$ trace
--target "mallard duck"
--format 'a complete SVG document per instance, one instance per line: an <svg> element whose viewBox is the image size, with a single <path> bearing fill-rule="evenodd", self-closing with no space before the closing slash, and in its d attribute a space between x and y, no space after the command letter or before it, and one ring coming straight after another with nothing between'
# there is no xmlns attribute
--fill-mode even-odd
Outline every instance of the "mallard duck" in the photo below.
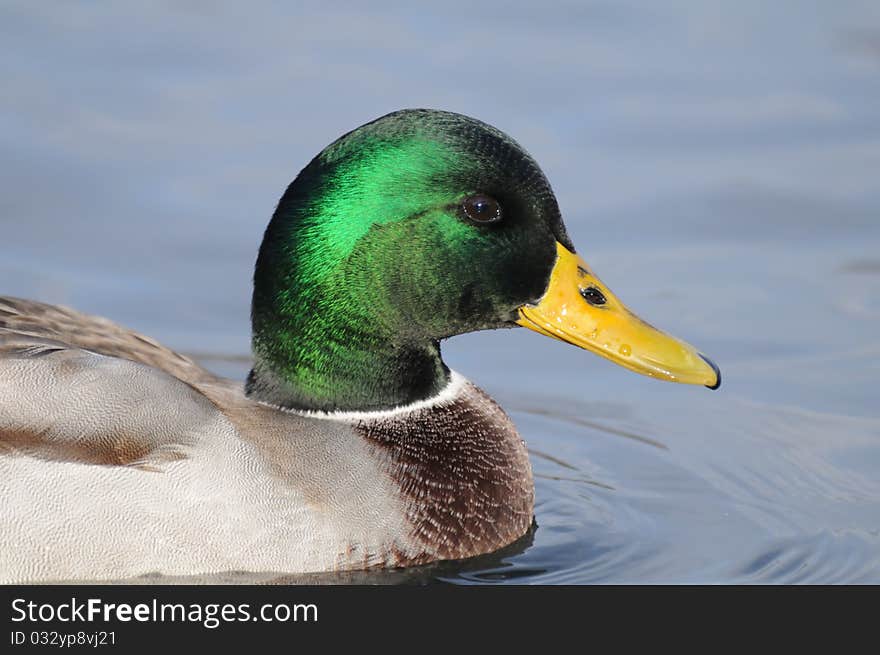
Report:
<svg viewBox="0 0 880 655"><path fill-rule="evenodd" d="M493 552L526 534L533 519L534 486L526 446L508 416L487 394L442 362L440 340L471 331L521 326L590 350L627 368L659 379L718 388L720 370L694 348L644 323L626 308L575 252L550 185L534 159L508 135L475 119L439 110L403 110L381 117L342 136L313 159L287 188L266 230L255 267L252 315L253 368L244 383L216 377L191 359L107 320L32 301L0 296L0 578L2 582L117 579L155 573L180 576L237 570L292 573L408 566Z"/></svg>

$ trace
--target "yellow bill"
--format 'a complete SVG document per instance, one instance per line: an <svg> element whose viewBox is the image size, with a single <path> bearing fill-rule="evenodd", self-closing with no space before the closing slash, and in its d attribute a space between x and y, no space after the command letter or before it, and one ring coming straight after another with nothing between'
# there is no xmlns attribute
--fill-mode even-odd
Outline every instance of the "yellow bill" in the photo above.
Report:
<svg viewBox="0 0 880 655"><path fill-rule="evenodd" d="M557 259L545 294L536 305L527 305L520 308L518 324L538 332L584 348L638 373L664 380L688 384L697 384L716 389L721 385L721 373L716 365L690 345L655 328L638 317L622 304L594 274L582 259L557 242Z"/></svg>

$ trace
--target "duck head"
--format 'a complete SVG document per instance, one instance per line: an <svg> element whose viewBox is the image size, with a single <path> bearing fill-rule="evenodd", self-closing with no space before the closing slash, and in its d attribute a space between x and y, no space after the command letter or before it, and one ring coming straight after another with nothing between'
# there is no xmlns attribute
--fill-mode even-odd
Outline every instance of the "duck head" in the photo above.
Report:
<svg viewBox="0 0 880 655"><path fill-rule="evenodd" d="M282 197L265 234L256 264L252 310L254 365L246 387L250 396L284 407L330 411L386 409L428 398L443 389L450 373L440 358L439 341L447 337L477 330L519 326L580 346L634 371L660 379L718 388L721 379L717 367L687 344L656 329L635 316L609 290L578 255L565 230L556 198L540 167L520 145L495 128L463 115L433 110L404 110L387 115L346 134L327 147L302 170Z"/></svg>

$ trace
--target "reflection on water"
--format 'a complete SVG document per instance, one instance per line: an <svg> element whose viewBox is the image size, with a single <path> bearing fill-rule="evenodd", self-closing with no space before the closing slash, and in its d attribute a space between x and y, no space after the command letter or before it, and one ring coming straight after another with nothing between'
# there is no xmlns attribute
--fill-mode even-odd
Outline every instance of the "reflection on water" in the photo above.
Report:
<svg viewBox="0 0 880 655"><path fill-rule="evenodd" d="M880 275L880 259L874 258L865 258L863 259L857 259L846 262L839 268L840 272L844 273L848 273L872 275Z"/></svg>
<svg viewBox="0 0 880 655"><path fill-rule="evenodd" d="M721 366L726 384L717 392L662 383L631 374L574 348L519 330L461 336L443 345L447 362L495 396L513 417L530 449L537 484L536 530L516 545L493 556L408 570L291 577L282 572L228 573L191 580L146 577L143 582L372 583L880 582L880 258L880 114L878 11L871 3L702 3L581 3L580 8L449 1L425 14L391 2L330 12L320 3L300 3L266 13L214 5L209 28L197 5L100 8L7 3L0 12L4 96L0 102L0 292L66 304L128 324L202 360L211 369L242 380L248 368L250 279L257 247L273 205L294 174L326 143L353 126L401 106L435 106L474 115L507 130L532 152L552 181L574 244L599 275L642 317L705 350Z"/></svg>

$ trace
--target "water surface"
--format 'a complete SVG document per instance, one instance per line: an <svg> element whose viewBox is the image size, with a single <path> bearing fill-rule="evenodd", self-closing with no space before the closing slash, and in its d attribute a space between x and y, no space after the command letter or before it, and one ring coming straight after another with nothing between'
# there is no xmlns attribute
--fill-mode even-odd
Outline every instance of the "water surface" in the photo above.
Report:
<svg viewBox="0 0 880 655"><path fill-rule="evenodd" d="M278 4L258 10L231 3L82 6L6 2L0 10L0 229L0 291L100 313L201 358L212 369L241 379L248 368L250 275L263 229L283 189L306 161L342 132L396 108L426 105L474 115L509 132L535 156L553 184L574 243L599 274L639 315L709 352L725 373L720 392L661 383L629 373L601 359L523 330L467 335L444 344L446 361L494 395L513 417L530 448L537 486L536 529L520 543L494 556L410 571L317 576L310 581L387 583L880 582L880 112L880 5L874 2L806 3L727 2L509 4L448 2L426 9L390 2L325 8L323 3ZM277 576L229 576L223 579L277 581Z"/></svg>

